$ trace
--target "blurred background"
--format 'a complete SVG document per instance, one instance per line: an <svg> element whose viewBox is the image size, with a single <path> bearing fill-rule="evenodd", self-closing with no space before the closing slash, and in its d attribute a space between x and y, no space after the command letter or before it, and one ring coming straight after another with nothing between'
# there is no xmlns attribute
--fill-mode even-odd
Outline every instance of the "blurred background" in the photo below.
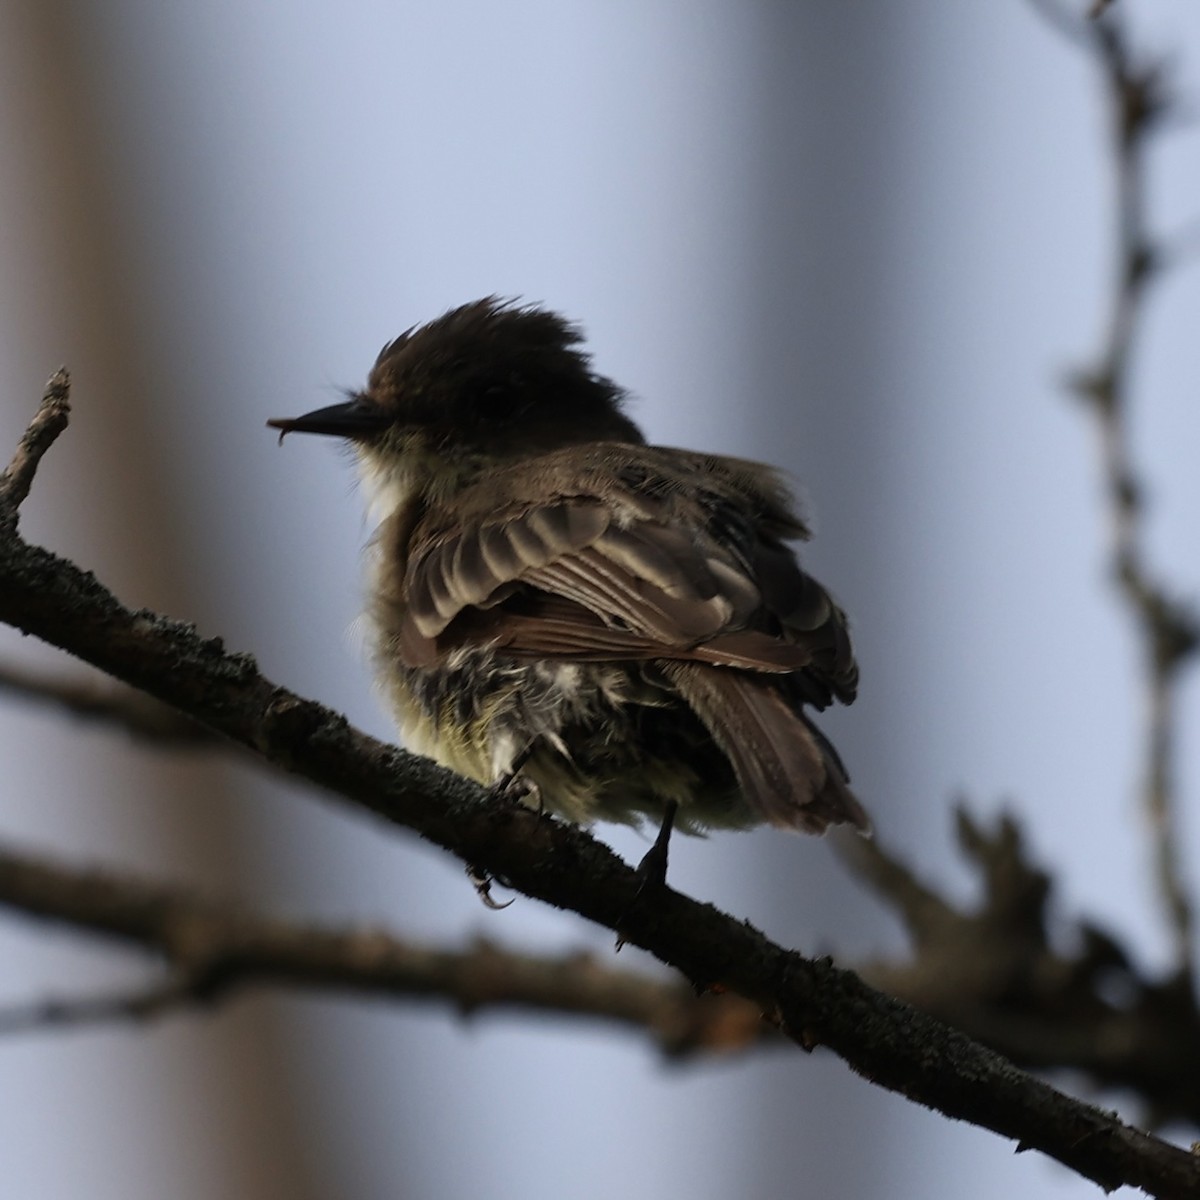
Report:
<svg viewBox="0 0 1200 1200"><path fill-rule="evenodd" d="M74 422L43 465L23 518L26 534L92 569L127 602L164 610L257 655L266 674L389 738L356 628L366 524L348 460L318 439L278 446L264 420L306 411L361 383L380 346L406 327L488 292L545 302L585 324L599 368L628 387L651 440L767 459L793 470L819 532L805 559L854 616L863 681L859 704L826 720L884 837L924 874L965 900L971 884L952 847L951 802L963 795L983 817L1011 806L1059 882L1059 914L1089 914L1164 967L1168 952L1135 795L1140 697L1133 637L1107 582L1093 431L1060 386L1065 370L1095 356L1111 286L1112 195L1102 91L1093 64L1024 3L596 2L293 3L5 0L0 12L0 457L7 458L55 366L73 370ZM872 1087L824 1051L667 1067L637 1038L564 1022L459 1017L443 1008L257 993L148 1027L45 1033L0 1041L0 1152L7 1196L44 1198L591 1197L1093 1197L1094 1188L1046 1160ZM0 839L34 850L188 882L280 915L372 924L457 945L480 933L531 951L590 947L607 961L612 936L524 898L500 915L484 911L453 860L221 755L166 755L6 700L0 714ZM841 871L824 843L761 832L675 843L673 885L744 916L784 943L846 960L904 948L897 923ZM1199 268L1183 266L1155 290L1136 366L1135 452L1152 481L1151 551L1182 594L1197 594ZM149 963L71 934L8 917L0 921L0 1004L119 986L145 977ZM1138 46L1167 55L1194 113L1200 69L1200 5L1125 3ZM1198 130L1187 123L1154 143L1153 225L1181 230L1200 213ZM1200 757L1194 681L1185 694L1181 792L1195 795ZM4 629L0 655L73 675L84 670ZM1200 828L1185 814L1183 860L1200 875ZM629 830L599 830L629 859L647 844ZM617 965L654 967L629 949Z"/></svg>

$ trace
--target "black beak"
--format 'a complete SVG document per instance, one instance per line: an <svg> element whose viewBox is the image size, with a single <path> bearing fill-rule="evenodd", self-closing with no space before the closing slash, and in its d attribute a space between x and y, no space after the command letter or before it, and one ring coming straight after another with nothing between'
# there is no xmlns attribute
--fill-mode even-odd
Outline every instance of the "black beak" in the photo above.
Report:
<svg viewBox="0 0 1200 1200"><path fill-rule="evenodd" d="M391 419L374 405L369 405L356 398L346 402L322 408L296 418L275 418L267 421L267 426L280 430L280 442L288 432L303 432L336 436L353 439L362 438L379 433L391 423Z"/></svg>

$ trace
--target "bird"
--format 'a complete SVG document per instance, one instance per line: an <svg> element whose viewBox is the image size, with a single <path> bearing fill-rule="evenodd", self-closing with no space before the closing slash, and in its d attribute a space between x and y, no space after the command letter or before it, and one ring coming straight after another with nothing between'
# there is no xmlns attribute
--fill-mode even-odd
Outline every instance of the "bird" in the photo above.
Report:
<svg viewBox="0 0 1200 1200"><path fill-rule="evenodd" d="M342 438L352 448L377 526L371 541L368 613L375 673L407 747L490 788L516 787L521 801L576 823L656 821L660 832L639 868L645 879L664 880L670 834L768 825L816 834L843 823L869 834L870 822L837 752L810 714L855 699L859 678L846 615L826 589L801 567L792 544L811 536L782 473L769 465L728 456L649 444L626 412L627 393L593 368L580 327L542 306L489 295L408 330L382 348L363 388L304 416L269 420L280 436L301 432ZM490 903L485 873L475 874L482 897Z"/></svg>

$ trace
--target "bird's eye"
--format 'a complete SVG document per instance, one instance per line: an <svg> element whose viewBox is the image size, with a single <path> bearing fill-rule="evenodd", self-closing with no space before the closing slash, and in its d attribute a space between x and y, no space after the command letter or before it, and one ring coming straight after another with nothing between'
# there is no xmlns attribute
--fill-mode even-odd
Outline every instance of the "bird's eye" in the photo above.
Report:
<svg viewBox="0 0 1200 1200"><path fill-rule="evenodd" d="M482 410L486 418L493 420L503 420L517 415L523 399L518 388L509 382L499 382L488 385L482 392Z"/></svg>

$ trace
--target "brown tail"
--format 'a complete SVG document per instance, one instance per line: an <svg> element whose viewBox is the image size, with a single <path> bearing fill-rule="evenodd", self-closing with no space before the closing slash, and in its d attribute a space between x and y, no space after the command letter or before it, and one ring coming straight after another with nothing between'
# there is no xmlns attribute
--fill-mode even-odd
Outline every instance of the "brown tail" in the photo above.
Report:
<svg viewBox="0 0 1200 1200"><path fill-rule="evenodd" d="M850 788L843 768L833 748L802 714L795 712L771 682L733 669L692 664L663 664L681 693L731 761L749 806L772 825L820 834L831 824L851 823L864 833L870 833L870 819Z"/></svg>

